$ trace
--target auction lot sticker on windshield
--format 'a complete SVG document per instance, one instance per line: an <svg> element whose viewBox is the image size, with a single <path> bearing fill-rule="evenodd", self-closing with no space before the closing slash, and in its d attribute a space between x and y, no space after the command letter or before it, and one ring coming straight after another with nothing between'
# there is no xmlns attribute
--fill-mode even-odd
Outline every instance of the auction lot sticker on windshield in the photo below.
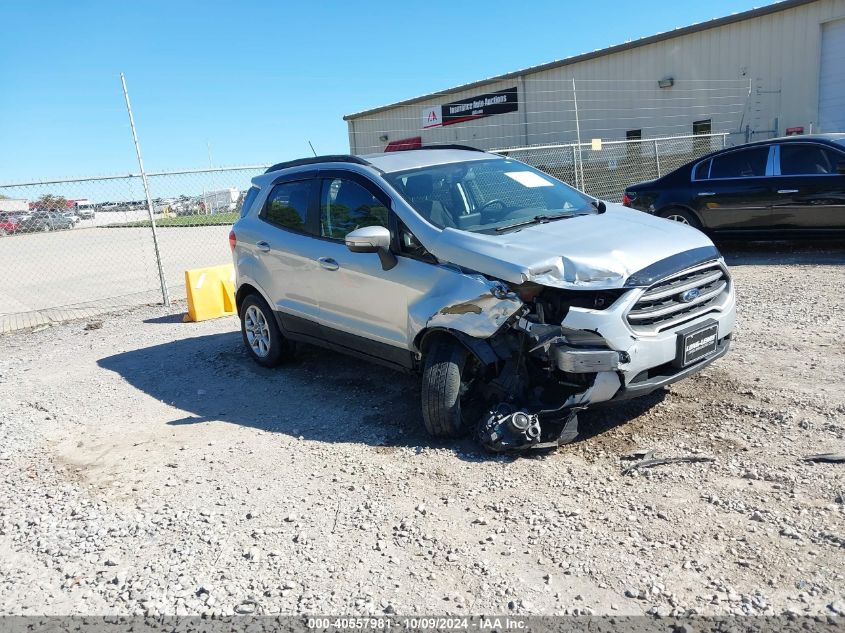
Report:
<svg viewBox="0 0 845 633"><path fill-rule="evenodd" d="M534 172L522 171L516 172L505 172L505 175L516 181L526 187L533 188L539 187L554 186L551 182Z"/></svg>

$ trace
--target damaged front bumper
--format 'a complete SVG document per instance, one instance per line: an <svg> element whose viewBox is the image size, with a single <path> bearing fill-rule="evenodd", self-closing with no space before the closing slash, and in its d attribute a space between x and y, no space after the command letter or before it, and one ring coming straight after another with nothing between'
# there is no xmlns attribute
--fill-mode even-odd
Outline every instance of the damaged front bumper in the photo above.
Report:
<svg viewBox="0 0 845 633"><path fill-rule="evenodd" d="M571 309L562 323L563 331L588 331L601 338L606 348L603 352L591 350L582 353L565 347L555 351L556 362L561 371L577 372L581 368L596 367L597 377L611 372L620 379L618 389L608 396L606 391L591 396L590 404L611 400L620 400L641 396L694 374L727 353L735 324L735 295L732 283L721 302L712 305L712 310L691 320L664 330L647 332L635 329L627 322L626 315L643 293L642 289L631 290L606 310ZM679 347L678 343L679 331L713 322L717 329L717 343L714 351L696 362L682 367L678 362ZM614 365L614 353L618 360Z"/></svg>

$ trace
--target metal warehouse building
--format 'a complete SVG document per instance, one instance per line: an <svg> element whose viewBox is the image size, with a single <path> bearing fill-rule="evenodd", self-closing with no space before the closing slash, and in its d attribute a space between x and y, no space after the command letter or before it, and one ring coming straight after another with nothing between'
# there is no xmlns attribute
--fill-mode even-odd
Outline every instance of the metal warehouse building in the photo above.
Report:
<svg viewBox="0 0 845 633"><path fill-rule="evenodd" d="M358 154L437 143L462 143L485 149L496 149L604 139L631 139L728 132L728 144L792 133L845 131L845 0L787 0L778 3L592 52L456 87L448 90L345 116L351 151Z"/></svg>

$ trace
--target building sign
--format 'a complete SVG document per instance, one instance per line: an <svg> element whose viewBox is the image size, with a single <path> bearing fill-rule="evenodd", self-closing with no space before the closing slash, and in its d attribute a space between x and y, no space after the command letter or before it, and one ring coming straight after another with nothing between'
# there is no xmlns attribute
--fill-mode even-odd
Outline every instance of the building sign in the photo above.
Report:
<svg viewBox="0 0 845 633"><path fill-rule="evenodd" d="M464 99L441 106L441 122L444 126L493 115L518 111L518 98L517 87Z"/></svg>
<svg viewBox="0 0 845 633"><path fill-rule="evenodd" d="M437 105L422 109L422 128L425 129L434 127L438 127L442 125L441 116L441 105Z"/></svg>
<svg viewBox="0 0 845 633"><path fill-rule="evenodd" d="M517 87L465 99L443 105L430 106L422 109L421 114L422 129L444 126L493 115L518 111L518 98Z"/></svg>

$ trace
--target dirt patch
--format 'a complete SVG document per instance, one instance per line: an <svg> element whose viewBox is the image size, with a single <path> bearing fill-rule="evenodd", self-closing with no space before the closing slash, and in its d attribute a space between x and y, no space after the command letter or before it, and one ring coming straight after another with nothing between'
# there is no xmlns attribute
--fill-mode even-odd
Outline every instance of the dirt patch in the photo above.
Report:
<svg viewBox="0 0 845 633"><path fill-rule="evenodd" d="M824 613L845 594L845 465L803 462L804 455L845 450L845 303L842 252L768 248L728 251L739 296L738 330L732 351L701 374L647 397L581 414L582 435L576 443L549 454L518 458L485 454L470 440L449 443L430 440L421 428L418 379L329 352L306 351L297 361L271 372L253 364L244 353L236 319L184 324L163 308L147 308L104 319L97 329L80 322L0 338L0 548L4 571L0 588L2 613L229 614L247 601L260 613L486 613L717 614ZM624 455L643 448L664 456L707 455L715 462L666 464L623 476Z"/></svg>

